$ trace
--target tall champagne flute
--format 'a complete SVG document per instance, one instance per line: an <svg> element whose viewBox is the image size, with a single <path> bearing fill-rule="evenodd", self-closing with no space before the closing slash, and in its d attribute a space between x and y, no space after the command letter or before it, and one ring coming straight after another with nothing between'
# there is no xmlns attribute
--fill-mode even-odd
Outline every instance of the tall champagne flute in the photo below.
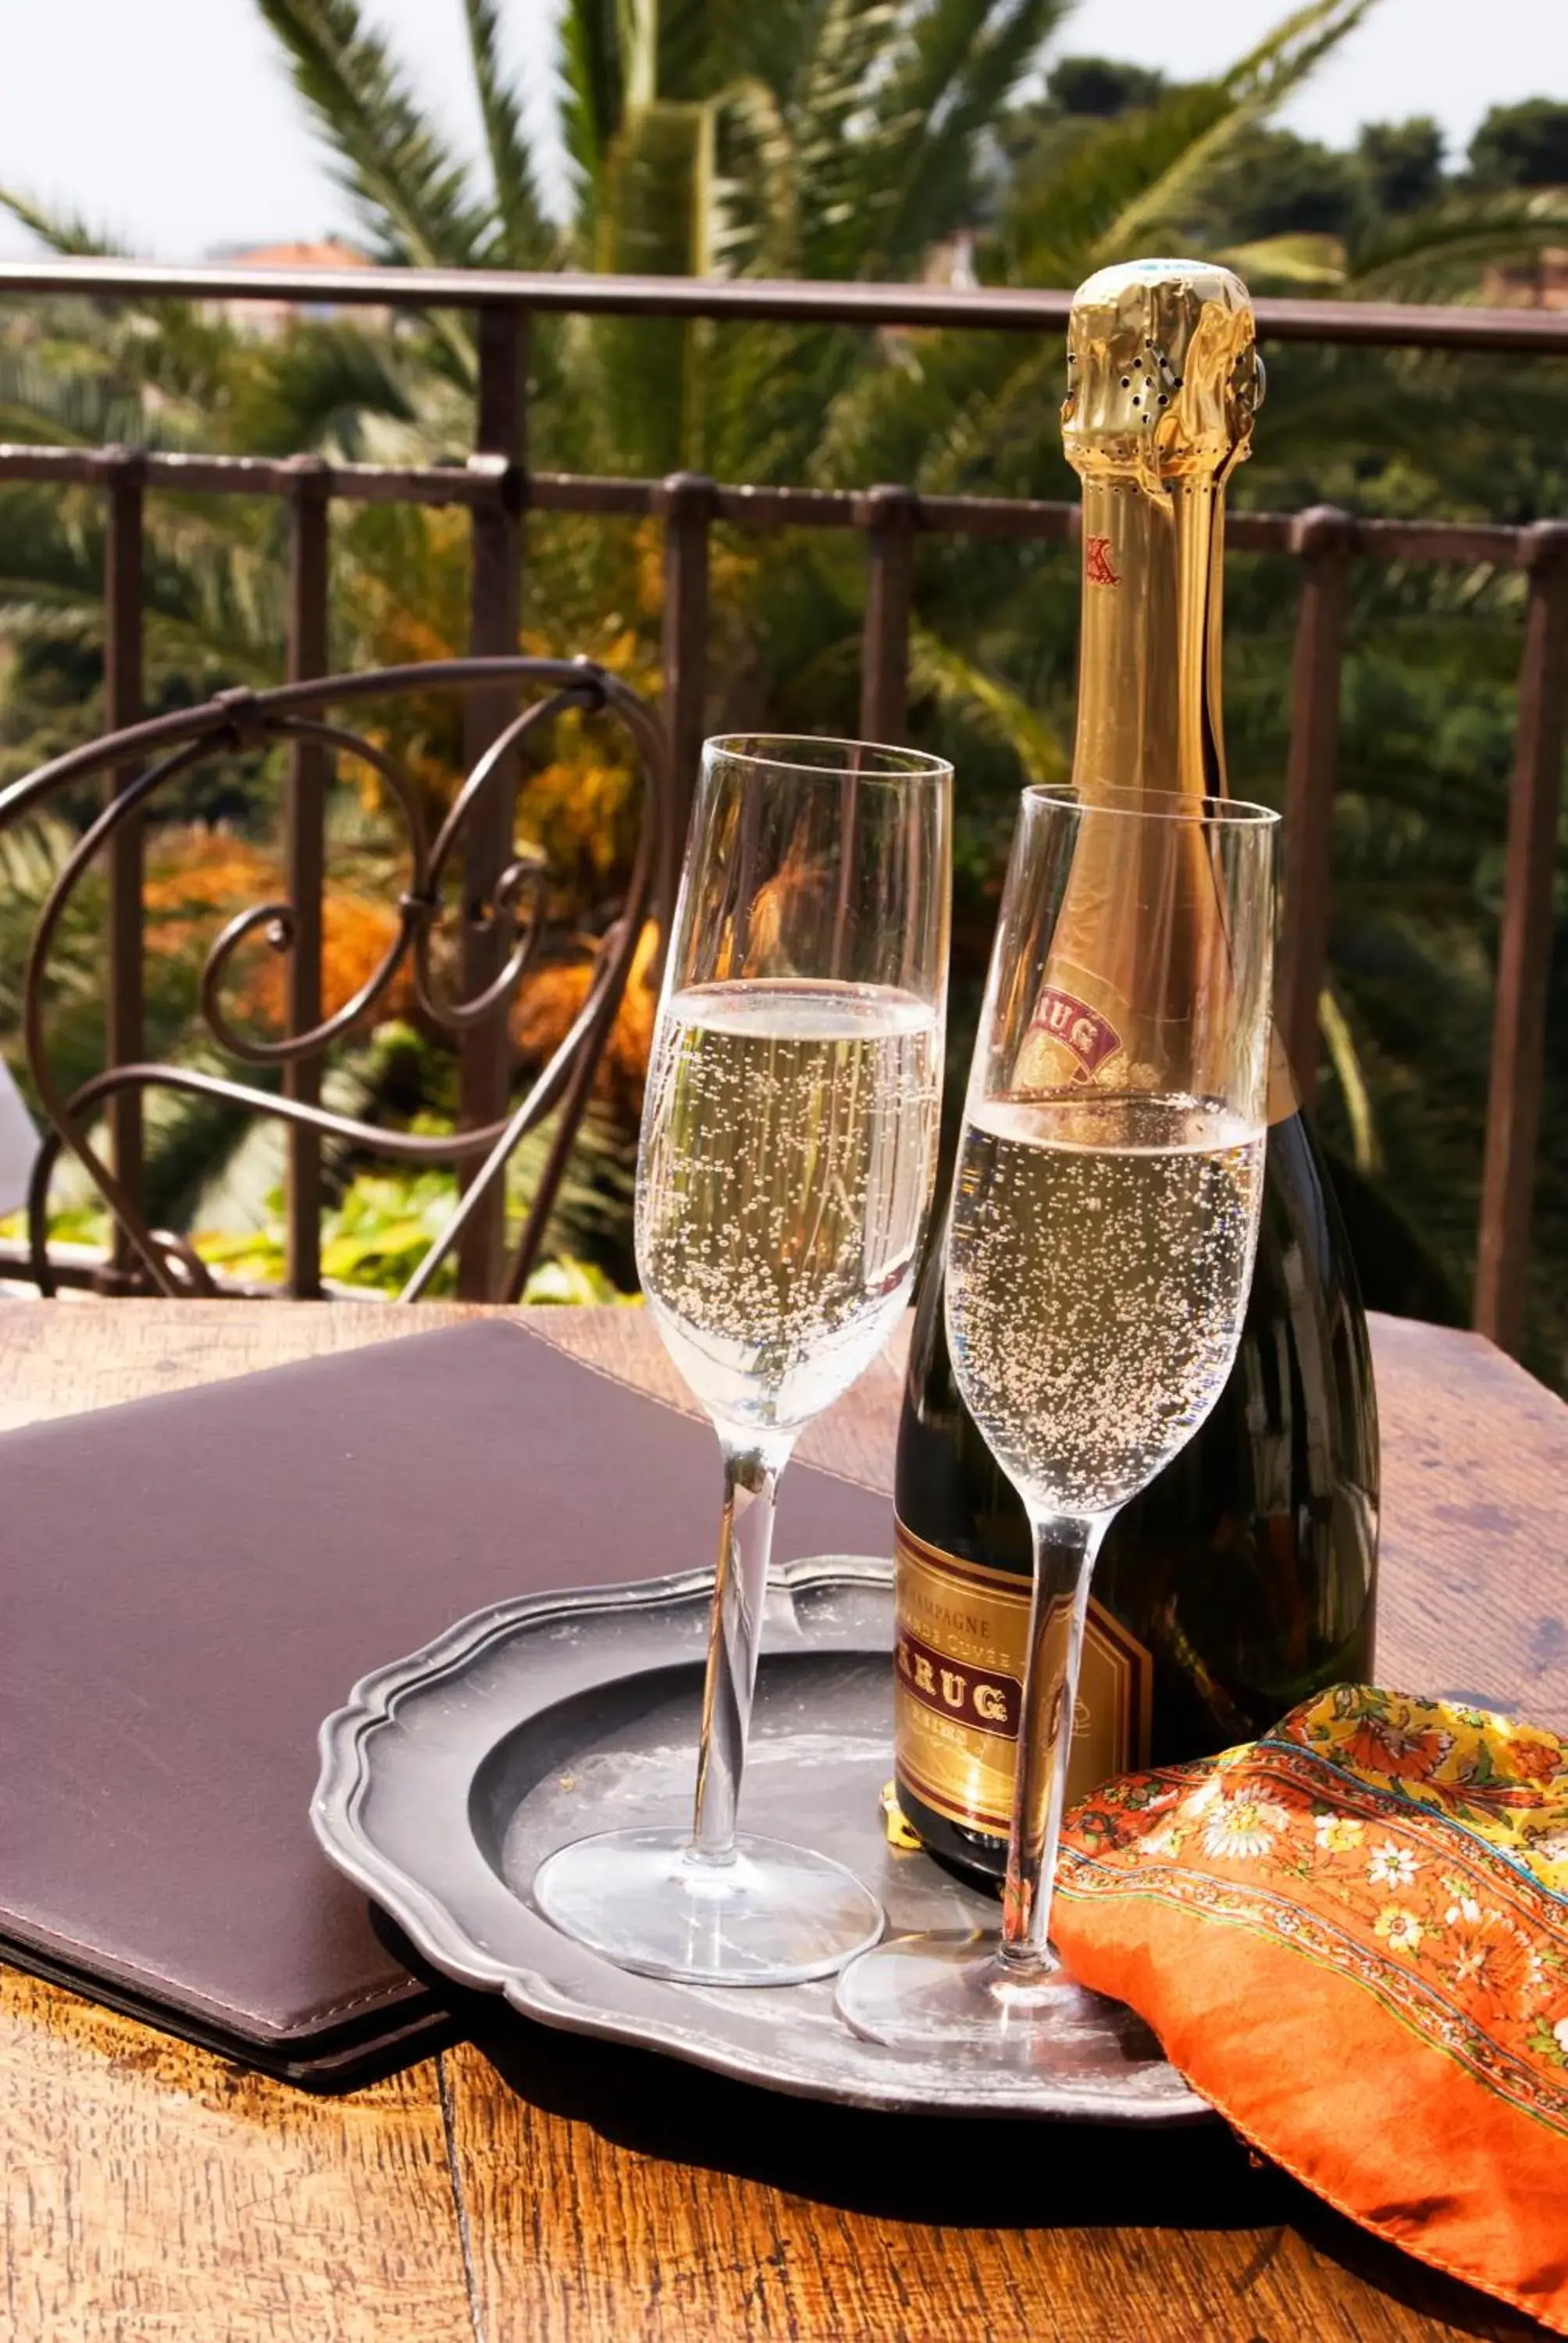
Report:
<svg viewBox="0 0 1568 2343"><path fill-rule="evenodd" d="M849 1387L879 1352L906 1304L930 1205L938 1126L948 952L951 767L915 751L814 739L728 737L707 743L651 1053L638 1172L637 1258L649 1309L672 1357L719 1434L724 1493L691 1827L624 1828L573 1843L548 1858L534 1878L534 1901L558 1927L631 1970L687 1981L735 1986L782 1984L830 1974L881 1934L881 1907L853 1874L815 1852L736 1832L779 1479L800 1429Z"/></svg>
<svg viewBox="0 0 1568 2343"><path fill-rule="evenodd" d="M1075 1984L1050 1943L1050 1898L1073 1722L1081 1639L1095 1555L1111 1519L1186 1444L1215 1404L1233 1364L1251 1277L1264 1158L1273 911L1273 814L1231 799L1037 788L1023 795L971 1068L947 1242L947 1319L953 1364L965 1403L1029 1512L1035 1573L1000 1935L910 1936L869 1950L839 1977L837 2006L857 2034L904 2048L940 2046L946 2061L1019 2059L1043 2072L1111 2081L1127 2058L1127 2013ZM1090 935L1116 960L1115 1022L1075 994L1075 950ZM1075 1017L1084 1021L1070 1053L1060 1037Z"/></svg>

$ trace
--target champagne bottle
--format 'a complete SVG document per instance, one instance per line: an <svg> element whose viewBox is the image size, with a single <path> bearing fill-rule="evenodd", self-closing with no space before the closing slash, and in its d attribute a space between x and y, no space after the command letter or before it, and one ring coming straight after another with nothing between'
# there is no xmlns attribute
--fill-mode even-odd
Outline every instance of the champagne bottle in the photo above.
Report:
<svg viewBox="0 0 1568 2343"><path fill-rule="evenodd" d="M1371 1674L1379 1480L1376 1407L1365 1322L1344 1233L1319 1153L1276 1041L1258 1262L1241 1349L1222 1399L1192 1442L1114 1522L1096 1564L1068 1795L1143 1764L1178 1762L1254 1735L1318 1688ZM1089 800L1143 789L1217 795L1226 789L1220 695L1223 503L1228 476L1247 453L1263 378L1247 289L1229 270L1159 259L1101 270L1078 291L1070 322L1064 445L1082 481L1082 621L1073 782ZM1002 1874L1030 1591L1030 1539L1022 1506L962 1405L947 1355L940 1245L933 1243L917 1302L897 1462L897 1803L930 1851L983 1875ZM1094 869L1075 862L1035 1012L1031 1085L1139 1089L1139 1035L1125 1012L1126 971L1141 940L1108 924Z"/></svg>

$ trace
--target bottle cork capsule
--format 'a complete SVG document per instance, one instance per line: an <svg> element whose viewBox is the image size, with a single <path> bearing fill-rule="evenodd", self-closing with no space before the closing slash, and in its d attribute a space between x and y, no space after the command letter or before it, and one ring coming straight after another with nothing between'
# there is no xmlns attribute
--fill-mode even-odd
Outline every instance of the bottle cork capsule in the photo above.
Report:
<svg viewBox="0 0 1568 2343"><path fill-rule="evenodd" d="M1161 258L1116 265L1090 277L1074 296L1068 330L1068 393L1061 413L1067 458L1084 478L1132 477L1148 485L1180 478L1223 478L1246 456L1264 381L1251 298L1243 282L1229 269L1201 261Z"/></svg>

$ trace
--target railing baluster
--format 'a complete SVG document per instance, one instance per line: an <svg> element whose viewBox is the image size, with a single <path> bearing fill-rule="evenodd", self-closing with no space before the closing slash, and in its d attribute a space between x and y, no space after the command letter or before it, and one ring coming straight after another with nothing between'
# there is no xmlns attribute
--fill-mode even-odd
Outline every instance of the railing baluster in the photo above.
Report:
<svg viewBox="0 0 1568 2343"><path fill-rule="evenodd" d="M662 482L657 505L665 520L664 608L662 646L663 690L671 774L670 816L662 842L656 900L661 935L668 938L706 726L707 680L706 659L709 616L709 526L715 484L703 475L676 472Z"/></svg>
<svg viewBox="0 0 1568 2343"><path fill-rule="evenodd" d="M860 733L867 741L900 745L906 740L914 533L918 500L907 488L881 484L868 492L862 502L867 532L868 581L863 627Z"/></svg>
<svg viewBox="0 0 1568 2343"><path fill-rule="evenodd" d="M1044 545L1077 538L1077 505L802 488L723 486L684 473L664 481L526 474L525 373L529 307L581 314L695 308L700 315L1038 332L1065 323L1066 293L728 281L684 290L642 280L358 271L348 277L292 277L293 295L413 310L457 301L476 308L480 359L475 462L470 466L348 464L332 471L335 498L472 511L472 650L517 649L523 508L664 518L667 590L663 656L676 812L661 854L658 901L668 925L704 725L709 536L713 524L866 530L868 568L859 729L895 742L907 735L914 531ZM1568 668L1568 525L1354 518L1323 508L1303 515L1238 513L1229 540L1239 551L1295 551L1304 568L1295 649L1287 811L1288 918L1280 964L1279 1018L1304 1097L1315 1093L1348 558L1475 565L1529 559L1532 574L1500 953L1474 1312L1477 1324L1513 1345L1522 1328L1551 919L1551 852ZM295 459L0 446L0 478L105 489L106 717L111 728L133 722L142 709L145 491L286 496L294 501L296 565L289 672L304 678L327 653L309 649L303 572L326 547L308 552L310 488ZM1292 339L1533 351L1568 348L1568 319L1524 312L1313 304L1260 304L1261 329ZM109 847L105 1055L112 1065L145 1053L144 829L133 818ZM320 1000L319 804L332 769L307 750L293 763L288 880L299 923L287 978L290 1026L310 1023ZM179 290L186 297L277 298L278 282L73 261L0 267L10 287L100 296ZM460 1040L460 1094L465 1122L495 1120L508 1092L510 1053L504 1007ZM314 1290L320 1234L305 1225L318 1192L318 1148L309 1133L290 1137L289 1278L295 1292ZM464 910L488 901L512 842L510 790L498 787L467 828ZM477 1296L498 1284L504 1206L495 1196L464 1232L459 1290ZM106 1106L110 1153L122 1186L136 1200L146 1189L140 1097L126 1091ZM472 997L500 970L510 922L464 920L461 987ZM474 762L513 709L504 694L467 702L464 750ZM98 1277L108 1291L139 1281L119 1232ZM295 1098L316 1095L318 1062L285 1075ZM126 766L106 786L122 794L136 776Z"/></svg>
<svg viewBox="0 0 1568 2343"><path fill-rule="evenodd" d="M107 449L102 460L107 485L105 551L105 695L106 725L112 731L138 722L143 713L144 458L136 449ZM145 1056L144 909L145 825L140 813L130 816L115 834L109 847L106 1059L109 1066L132 1062ZM141 1211L144 1192L144 1135L140 1093L127 1090L111 1100L106 1110L112 1169L132 1203ZM104 1284L110 1292L126 1291L138 1258L117 1225ZM110 799L134 784L141 769L128 765L107 776L105 794Z"/></svg>
<svg viewBox="0 0 1568 2343"><path fill-rule="evenodd" d="M1284 920L1276 999L1278 1026L1303 1106L1315 1103L1319 1052L1318 1005L1327 962L1332 834L1338 759L1344 609L1349 557L1349 516L1332 507L1315 507L1301 514L1292 528L1292 547L1302 565L1302 583L1293 655L1292 722L1285 798L1282 872Z"/></svg>
<svg viewBox="0 0 1568 2343"><path fill-rule="evenodd" d="M477 315L479 369L475 454L506 460L491 496L475 507L472 520L469 649L476 656L516 653L519 633L528 319L525 312L489 307ZM510 758L508 772L488 789L467 822L463 874L462 982L465 998L477 997L499 973L508 957L509 921L478 916L478 907L492 903L497 880L513 855L517 763ZM465 1128L496 1121L506 1110L511 1063L508 1005L502 1002L493 1014L465 1029L459 1046L459 1111ZM496 1292L504 1268L504 1185L498 1182L462 1232L457 1252L458 1291L465 1299L483 1300ZM515 709L510 695L487 690L469 694L465 708L464 754L468 771L509 719Z"/></svg>
<svg viewBox="0 0 1568 2343"><path fill-rule="evenodd" d="M1527 1262L1541 1101L1565 713L1568 709L1568 522L1539 523L1528 531L1525 553L1531 587L1521 671L1515 759L1510 793L1503 912L1495 992L1483 1193L1473 1316L1475 1327L1506 1350L1516 1353L1523 1337Z"/></svg>
<svg viewBox="0 0 1568 2343"><path fill-rule="evenodd" d="M319 744L297 741L292 747L286 803L286 854L287 890L295 922L287 979L287 1030L293 1035L314 1028L322 1015L322 962L325 860L324 828L329 759ZM297 458L291 495L287 674L290 681L310 679L328 673L328 468L319 457ZM318 1133L296 1127L287 1131L286 1192L288 1292L297 1298L315 1298L320 1292L321 1146ZM284 1068L284 1094L303 1103L319 1102L321 1060L316 1055Z"/></svg>

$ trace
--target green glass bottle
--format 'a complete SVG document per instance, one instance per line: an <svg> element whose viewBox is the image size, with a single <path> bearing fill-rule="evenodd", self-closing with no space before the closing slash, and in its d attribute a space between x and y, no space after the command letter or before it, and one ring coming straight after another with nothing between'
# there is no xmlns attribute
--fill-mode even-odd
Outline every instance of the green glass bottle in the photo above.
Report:
<svg viewBox="0 0 1568 2343"><path fill-rule="evenodd" d="M1277 1051L1257 1265L1241 1346L1224 1396L1192 1442L1115 1521L1097 1562L1069 1794L1141 1764L1181 1761L1254 1735L1316 1689L1372 1673L1379 1480L1376 1405L1366 1327L1348 1245L1317 1146ZM1262 383L1246 289L1227 270L1162 260L1103 271L1079 291L1070 328L1064 440L1084 483L1082 639L1074 778L1079 789L1224 790L1220 673L1223 492L1231 469L1245 455ZM898 1563L897 1797L905 1817L933 1853L994 1877L1002 1872L1031 1576L1029 1524L959 1396L947 1353L940 1246L934 1246L918 1297L896 1469ZM1136 1051L1116 994L1116 942L1083 930L1043 995L1064 1081L1112 1083Z"/></svg>

